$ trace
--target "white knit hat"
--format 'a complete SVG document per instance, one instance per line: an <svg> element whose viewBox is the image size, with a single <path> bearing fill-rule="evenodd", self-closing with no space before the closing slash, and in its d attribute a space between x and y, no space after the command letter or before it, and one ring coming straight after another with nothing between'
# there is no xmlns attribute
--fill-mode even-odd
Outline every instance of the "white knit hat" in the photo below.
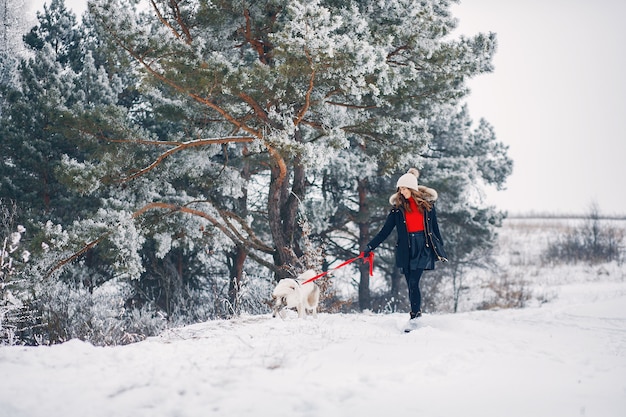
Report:
<svg viewBox="0 0 626 417"><path fill-rule="evenodd" d="M400 177L397 182L397 188L401 187L405 187L419 192L418 186L418 182L419 172L416 168L410 168L408 172Z"/></svg>

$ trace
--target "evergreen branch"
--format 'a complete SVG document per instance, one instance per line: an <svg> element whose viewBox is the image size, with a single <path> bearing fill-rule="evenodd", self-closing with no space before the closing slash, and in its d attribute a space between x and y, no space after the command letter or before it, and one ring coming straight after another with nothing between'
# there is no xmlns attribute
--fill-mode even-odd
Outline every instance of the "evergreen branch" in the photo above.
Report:
<svg viewBox="0 0 626 417"><path fill-rule="evenodd" d="M232 241L236 245L249 245L250 243L241 235L232 231L232 224L229 228L222 224L214 217L202 211L185 206L182 206L169 203L159 202L153 202L144 206L132 214L131 218L136 219L151 210L158 209L168 210L172 213L179 212L190 214L206 219ZM67 258L61 260L47 272L46 278L50 277L52 274L64 266L73 261L100 243L113 232L107 231L96 239L88 243L78 251ZM254 248L267 253L272 253L274 249L264 244L254 237ZM271 269L271 265L265 262L259 262L263 265ZM252 258L258 261L262 260L257 256Z"/></svg>
<svg viewBox="0 0 626 417"><path fill-rule="evenodd" d="M53 267L48 271L45 277L48 278L55 272L67 264L73 261L97 245L105 239L111 232L107 232L100 236L99 238L88 243L82 248L78 251L73 254L69 257L61 260Z"/></svg>
<svg viewBox="0 0 626 417"><path fill-rule="evenodd" d="M186 88L170 79L164 75L147 63L145 58L141 56L132 48L123 41L114 31L110 30L109 32L117 44L142 66L154 77L180 93L186 95L195 101L206 106L215 111L223 117L225 121L231 123L234 127L247 133L259 139L267 149L269 154L276 164L278 171L276 178L276 182L278 187L282 186L287 176L287 166L284 159L278 151L265 140L263 133L254 129L237 119L211 100L190 91Z"/></svg>
<svg viewBox="0 0 626 417"><path fill-rule="evenodd" d="M411 51L413 48L407 45L403 45L398 47L387 55L386 60L388 64L400 66L408 66L408 63L399 61L394 58L398 55L403 51ZM416 69L420 71L424 70L424 65L415 59L411 60L410 58L407 58L407 61L414 62Z"/></svg>
<svg viewBox="0 0 626 417"><path fill-rule="evenodd" d="M374 109L378 108L378 106L372 105L358 105L346 103L342 103L333 101L328 101L328 100L324 102L331 105L343 106L342 107L358 109Z"/></svg>
<svg viewBox="0 0 626 417"><path fill-rule="evenodd" d="M243 35L246 42L252 46L256 51L259 57L259 59L263 64L268 65L270 60L266 51L266 44L262 41L255 38L252 34L250 13L248 8L245 8L244 11L245 24L245 28L243 28ZM270 47L267 48L269 51Z"/></svg>
<svg viewBox="0 0 626 417"><path fill-rule="evenodd" d="M112 33L112 35L117 44L122 48L143 67L151 75L180 93L184 94L197 102L206 106L215 111L223 117L225 121L230 123L237 128L250 134L258 139L263 140L263 136L261 132L257 131L241 122L218 105L208 98L203 97L189 90L166 76L153 67L153 63L148 63L144 57L139 55L134 49L124 43L116 34Z"/></svg>
<svg viewBox="0 0 626 417"><path fill-rule="evenodd" d="M174 15L176 20L180 26L186 38L186 42L189 46L192 42L193 38L188 27L183 20L182 17L179 6L178 5L180 1L170 0L170 4L173 11L174 11Z"/></svg>
<svg viewBox="0 0 626 417"><path fill-rule="evenodd" d="M104 135L100 133L94 133L94 132L79 128L77 128L77 132L87 135L92 136L97 139L112 143L125 143L140 144L158 146L177 146L182 144L182 142L172 141L157 141L141 139L115 139L109 138Z"/></svg>
<svg viewBox="0 0 626 417"><path fill-rule="evenodd" d="M146 145L155 146L180 146L185 142L171 141L158 141L139 139L113 139L107 138L101 135L99 138L108 142L115 143L125 143Z"/></svg>
<svg viewBox="0 0 626 417"><path fill-rule="evenodd" d="M320 122L316 122L304 119L305 120L302 120L301 124L307 125L315 129L316 130L323 130L324 128L323 124ZM324 135L326 134L322 133L309 141L314 142L320 138L326 136Z"/></svg>
<svg viewBox="0 0 626 417"><path fill-rule="evenodd" d="M325 94L324 98L326 99L339 94L343 94L344 92L344 90L342 89L336 88L332 90L331 90Z"/></svg>
<svg viewBox="0 0 626 417"><path fill-rule="evenodd" d="M158 18L165 26L169 28L177 39L180 39L181 37L180 33L166 20L159 9L154 0L149 0L152 5Z"/></svg>
<svg viewBox="0 0 626 417"><path fill-rule="evenodd" d="M195 101L208 107L214 110L235 127L248 133L262 141L262 142L275 162L279 170L277 181L281 185L287 176L287 167L284 159L276 149L265 140L262 133L237 120L234 116L230 115L227 111L211 101L210 99L202 97L192 92L165 76L145 62L144 58L140 56L133 50L116 37L118 44L124 49L146 69L151 75L183 94L187 95Z"/></svg>
<svg viewBox="0 0 626 417"><path fill-rule="evenodd" d="M203 139L186 142L178 143L178 145L171 149L159 155L153 163L146 167L125 178L118 180L121 183L130 181L150 171L156 167L168 157L175 153L185 149L194 147L217 144L234 143L242 143L240 142L248 143L252 142L255 138L249 137L225 137L227 138L207 139Z"/></svg>
<svg viewBox="0 0 626 417"><path fill-rule="evenodd" d="M273 253L273 248L268 246L261 241L256 237L254 232L246 223L242 218L234 213L227 210L217 210L222 218L228 225L231 229L234 234L239 238L241 242L244 242L248 244L252 244L255 248L263 252L268 253ZM236 221L247 233L247 238L239 233L239 232L230 221L231 219Z"/></svg>
<svg viewBox="0 0 626 417"><path fill-rule="evenodd" d="M175 19L180 26L185 36L185 42L188 46L192 43L193 39L187 26L183 21L178 4L175 0L170 0L169 3ZM150 4L151 3L156 13L158 18L165 26L169 28L177 39L181 39L182 37L180 33L167 21L159 9L154 0L150 0Z"/></svg>
<svg viewBox="0 0 626 417"><path fill-rule="evenodd" d="M278 274L281 269L282 268L278 267L272 262L267 261L253 253L248 253L247 255L253 260L259 264L267 268L277 274Z"/></svg>
<svg viewBox="0 0 626 417"><path fill-rule="evenodd" d="M309 63L311 67L311 73L309 81L309 86L306 93L305 98L305 103L294 122L294 125L297 126L300 124L306 113L310 107L311 101L311 95L315 85L314 81L315 79L316 71L314 66L310 55L307 48L305 46L305 54Z"/></svg>
<svg viewBox="0 0 626 417"><path fill-rule="evenodd" d="M407 45L403 45L398 47L387 55L387 61L391 61L391 58L398 54L404 50L410 50L411 48Z"/></svg>
<svg viewBox="0 0 626 417"><path fill-rule="evenodd" d="M268 124L272 124L266 112L259 103L250 96L243 92L239 92L239 97L251 107L256 115L262 120Z"/></svg>

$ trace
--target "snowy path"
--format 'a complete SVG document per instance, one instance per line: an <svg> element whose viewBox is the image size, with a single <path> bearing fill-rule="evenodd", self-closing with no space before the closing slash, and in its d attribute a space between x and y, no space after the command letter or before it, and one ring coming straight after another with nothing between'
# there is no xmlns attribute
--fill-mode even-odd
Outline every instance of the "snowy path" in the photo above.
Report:
<svg viewBox="0 0 626 417"><path fill-rule="evenodd" d="M622 417L626 409L626 283L598 283L562 286L558 299L540 308L423 317L421 328L407 335L400 332L406 315L320 315L319 320L273 319L268 316L209 322L172 330L161 336L128 346L101 348L74 340L58 346L32 348L0 347L0 417L196 416L325 416L355 416L412 415L416 416L547 417L572 416Z"/></svg>

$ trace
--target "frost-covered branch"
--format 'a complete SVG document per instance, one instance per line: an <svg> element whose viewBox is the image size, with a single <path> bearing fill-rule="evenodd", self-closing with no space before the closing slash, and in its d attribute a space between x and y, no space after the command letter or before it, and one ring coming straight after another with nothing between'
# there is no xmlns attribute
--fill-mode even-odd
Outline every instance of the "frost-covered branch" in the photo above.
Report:
<svg viewBox="0 0 626 417"><path fill-rule="evenodd" d="M246 43L250 44L257 53L259 57L260 62L266 65L270 63L270 58L271 44L267 43L255 38L252 33L252 23L249 9L245 7L244 12L245 22L245 27L240 30L242 33ZM243 46L243 44L238 46Z"/></svg>
<svg viewBox="0 0 626 417"><path fill-rule="evenodd" d="M219 210L220 215L229 226L233 232L238 236L241 242L245 242L249 245L253 245L256 249L268 253L273 253L273 248L265 244L256 237L254 231L246 223L243 219L232 212L224 210ZM236 227L231 223L231 219L235 221L247 232L247 237L240 234Z"/></svg>
<svg viewBox="0 0 626 417"><path fill-rule="evenodd" d="M100 243L107 237L111 234L109 231L98 238L88 243L84 246L78 251L72 254L70 257L63 259L53 266L46 274L46 278L50 277L53 273L57 271L66 265L72 262L82 255L87 252Z"/></svg>
<svg viewBox="0 0 626 417"><path fill-rule="evenodd" d="M209 221L212 225L218 229L236 245L240 245L245 244L263 252L270 253L274 250L262 242L255 237L251 229L245 228L250 234L247 239L237 231L237 230L230 222L226 222L227 226L219 222L218 219L203 211L184 206L162 202L154 202L146 205L133 213L131 217L135 219L149 211L158 209L167 210L171 212L180 212L189 214L203 218ZM61 268L77 259L79 257L99 244L112 234L112 231L107 231L99 237L83 246L82 248L67 258L61 260L50 269L46 275L48 277ZM229 218L237 220L240 224L244 225L243 221L237 218L234 214L225 211L220 213L223 218Z"/></svg>
<svg viewBox="0 0 626 417"><path fill-rule="evenodd" d="M273 263L275 262L268 261L253 253L248 253L248 257L249 257L260 265L265 267L269 270L275 272L277 272L279 268Z"/></svg>
<svg viewBox="0 0 626 417"><path fill-rule="evenodd" d="M170 210L173 212L181 212L194 215L203 218L207 220L221 231L234 242L239 242L236 236L226 227L215 218L207 213L199 210L184 206L181 206L169 203L158 202L154 202L146 205L132 214L134 219L153 209L161 209Z"/></svg>
<svg viewBox="0 0 626 417"><path fill-rule="evenodd" d="M294 126L298 126L301 122L309 108L311 103L311 95L315 86L315 79L316 71L313 65L312 59L309 52L305 46L305 54L309 63L311 67L311 73L309 81L309 85L305 97L305 102L303 106L299 112L297 117L294 122Z"/></svg>
<svg viewBox="0 0 626 417"><path fill-rule="evenodd" d="M234 137L230 137L206 139L202 139L185 142L177 142L175 147L159 155L153 163L125 178L119 180L121 183L130 181L150 171L156 167L168 157L177 152L190 148L209 145L232 143L250 143L255 139L251 137L240 137L236 136ZM141 144L150 144L150 141L145 141ZM154 143L157 145L162 145L162 143Z"/></svg>
<svg viewBox="0 0 626 417"><path fill-rule="evenodd" d="M185 43L189 45L192 43L193 39L187 25L183 22L177 0L169 0L170 9L172 10L175 19L180 26L182 31L185 36ZM153 7L158 18L165 26L169 28L177 39L179 39L183 36L167 21L156 4L155 0L150 0L150 2Z"/></svg>
<svg viewBox="0 0 626 417"><path fill-rule="evenodd" d="M287 167L284 159L278 151L268 143L262 132L254 129L236 118L209 98L203 97L189 90L166 76L156 69L141 55L128 45L109 28L111 35L116 43L128 53L150 74L160 81L171 87L177 91L188 96L195 101L206 106L220 114L223 118L237 129L243 131L260 140L268 151L269 154L276 164L279 170L279 174L276 181L282 185L287 175Z"/></svg>
<svg viewBox="0 0 626 417"><path fill-rule="evenodd" d="M333 105L340 106L353 109L362 109L366 110L373 109L377 108L379 106L371 105L358 105L347 103L343 103L332 101L328 101L328 100L324 102L331 105Z"/></svg>
<svg viewBox="0 0 626 417"><path fill-rule="evenodd" d="M113 28L109 27L109 31L114 41L134 59L151 75L180 93L184 94L197 102L206 106L220 114L225 120L237 128L263 141L263 134L238 120L224 109L208 98L199 95L191 91L163 74L154 67L154 62L147 62L144 54L140 54L131 46L127 44L114 32Z"/></svg>
<svg viewBox="0 0 626 417"><path fill-rule="evenodd" d="M411 47L407 45L403 45L396 48L391 52L387 55L386 60L389 64L393 64L399 66L408 66L408 64L399 61L394 58L404 51L410 51ZM423 66L418 64L414 60L413 62L416 66L416 70L423 70Z"/></svg>
<svg viewBox="0 0 626 417"><path fill-rule="evenodd" d="M251 107L256 115L260 119L269 124L271 124L271 122L266 111L262 108L260 104L249 95L243 92L239 92L239 97Z"/></svg>

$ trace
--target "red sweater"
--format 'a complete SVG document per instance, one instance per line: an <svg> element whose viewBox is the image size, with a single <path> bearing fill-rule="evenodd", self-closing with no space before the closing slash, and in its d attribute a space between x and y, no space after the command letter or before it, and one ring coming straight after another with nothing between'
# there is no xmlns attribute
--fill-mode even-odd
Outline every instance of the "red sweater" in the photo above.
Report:
<svg viewBox="0 0 626 417"><path fill-rule="evenodd" d="M405 212L405 219L408 233L412 233L422 231L424 230L424 220L423 211L418 208L417 204L413 198L409 198L409 202L411 210L410 212Z"/></svg>

